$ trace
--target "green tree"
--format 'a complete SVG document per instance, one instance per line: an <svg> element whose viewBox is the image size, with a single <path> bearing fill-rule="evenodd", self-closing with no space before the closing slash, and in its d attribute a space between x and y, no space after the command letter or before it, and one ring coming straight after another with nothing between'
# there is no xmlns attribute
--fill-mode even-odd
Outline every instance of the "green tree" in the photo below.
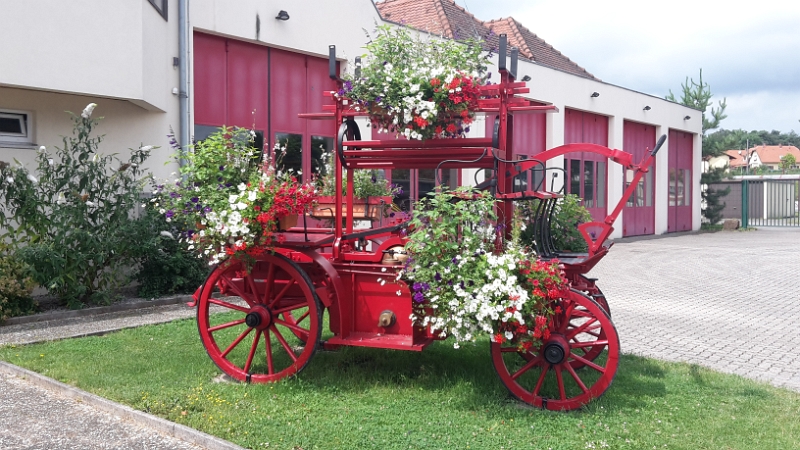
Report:
<svg viewBox="0 0 800 450"><path fill-rule="evenodd" d="M710 114L705 114L711 102L712 95L709 83L704 82L702 76L702 69L700 69L699 81L695 83L694 79L687 77L685 82L681 84L682 92L680 100L677 100L675 96L671 90L665 98L670 101L676 102L702 111L702 133L704 138L707 132L718 128L720 124L727 116L724 112L727 106L725 98L718 103L718 108L711 107ZM703 146L703 156L718 156L722 151L707 145L704 139Z"/></svg>
<svg viewBox="0 0 800 450"><path fill-rule="evenodd" d="M784 173L788 170L792 168L796 163L796 159L794 155L792 154L785 154L781 159L780 167Z"/></svg>
<svg viewBox="0 0 800 450"><path fill-rule="evenodd" d="M681 84L682 91L681 100L677 100L671 89L665 99L700 110L702 113L703 157L721 155L725 149L720 145L713 145L714 141L705 139L706 132L719 128L720 124L727 116L724 112L727 105L725 99L718 103L718 108L711 107L710 114L706 114L713 95L709 84L703 81L702 74L702 69L700 69L699 82L687 77L685 82ZM704 222L713 225L720 221L725 204L722 199L729 193L730 189L713 189L710 184L721 181L725 169L719 169L701 173L701 196L702 202L705 206L702 210Z"/></svg>

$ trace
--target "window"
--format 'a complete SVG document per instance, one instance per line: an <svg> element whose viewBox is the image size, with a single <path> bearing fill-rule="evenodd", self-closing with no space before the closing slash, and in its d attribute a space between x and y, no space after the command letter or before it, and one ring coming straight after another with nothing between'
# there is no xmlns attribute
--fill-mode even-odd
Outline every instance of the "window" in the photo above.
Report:
<svg viewBox="0 0 800 450"><path fill-rule="evenodd" d="M32 116L31 112L10 110L0 110L0 145L20 145L29 146L33 145L32 132Z"/></svg>
<svg viewBox="0 0 800 450"><path fill-rule="evenodd" d="M148 0L151 5L155 8L164 19L164 20L168 20L168 0Z"/></svg>

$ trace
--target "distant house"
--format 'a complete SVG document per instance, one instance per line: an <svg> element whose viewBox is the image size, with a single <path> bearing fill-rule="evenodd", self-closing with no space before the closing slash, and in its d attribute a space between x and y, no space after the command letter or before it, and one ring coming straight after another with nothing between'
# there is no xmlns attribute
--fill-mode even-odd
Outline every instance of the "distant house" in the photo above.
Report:
<svg viewBox="0 0 800 450"><path fill-rule="evenodd" d="M791 168L797 168L800 163L800 149L794 146L772 145L772 146L763 145L753 147L747 150L728 150L724 152L730 158L729 165L732 170L741 169L746 166L752 169L764 166L772 170L781 170L780 164L784 156L791 154L795 157L796 162ZM749 165L747 161L749 155Z"/></svg>

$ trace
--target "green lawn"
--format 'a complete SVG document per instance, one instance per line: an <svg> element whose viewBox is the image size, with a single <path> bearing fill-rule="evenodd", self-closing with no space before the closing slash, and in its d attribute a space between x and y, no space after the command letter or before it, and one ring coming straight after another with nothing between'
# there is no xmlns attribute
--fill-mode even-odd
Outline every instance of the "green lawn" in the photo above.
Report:
<svg viewBox="0 0 800 450"><path fill-rule="evenodd" d="M271 385L250 385L213 382L220 374L200 343L194 319L122 331L101 337L90 337L19 347L0 347L0 358L113 400L207 432L249 448L349 449L354 448L487 448L583 449L588 448L644 449L800 449L800 394L685 364L673 364L626 355L622 358L615 382L604 396L581 411L559 413L535 410L510 399L491 365L488 341L454 350L448 342L434 344L422 353L369 349L345 348L337 352L318 352L304 372L294 379Z"/></svg>

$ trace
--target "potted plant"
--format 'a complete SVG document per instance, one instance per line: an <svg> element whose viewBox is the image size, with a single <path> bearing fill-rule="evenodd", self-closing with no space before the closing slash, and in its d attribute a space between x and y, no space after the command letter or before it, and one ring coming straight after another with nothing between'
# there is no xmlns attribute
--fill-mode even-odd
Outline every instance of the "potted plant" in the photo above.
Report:
<svg viewBox="0 0 800 450"><path fill-rule="evenodd" d="M448 138L464 136L469 130L480 93L479 87L485 83L488 57L483 54L483 49L480 41L472 39L461 42L431 37L426 40L411 35L407 27L378 26L377 31L365 48L369 52L360 63L356 63L356 72L347 76L343 87L337 94L338 98L351 100L354 109L368 112L372 124L379 133L387 132L410 139Z"/></svg>
<svg viewBox="0 0 800 450"><path fill-rule="evenodd" d="M376 220L389 215L392 209L394 196L402 194L402 188L398 185L390 184L379 170L357 169L353 171L353 218L363 220ZM332 152L323 152L322 157L323 164L320 178L318 176L319 196L311 212L311 216L320 219L329 219L334 217L335 205L335 166L332 161ZM342 178L342 194L345 195L347 191L347 179L343 169Z"/></svg>
<svg viewBox="0 0 800 450"><path fill-rule="evenodd" d="M293 226L291 219L309 210L316 199L316 187L310 183L300 183L292 170L280 171L275 161L269 158L262 160L262 153L253 147L253 132L243 129L225 127L195 145L193 151L181 156L187 161L180 169L180 178L155 186L153 204L170 221L179 221L185 230L180 238L188 247L215 264L232 255L243 257L260 255L281 240L282 236L275 233Z"/></svg>
<svg viewBox="0 0 800 450"><path fill-rule="evenodd" d="M495 201L489 194L464 187L451 191L442 191L419 201L414 210L406 251L410 256L402 275L411 290L414 303L413 320L438 338L453 336L456 349L463 342L473 341L481 334L489 334L495 343L511 342L521 350L531 350L548 338L551 317L558 311L558 300L569 288L557 261L542 261L510 243L498 251L498 230L494 208Z"/></svg>

